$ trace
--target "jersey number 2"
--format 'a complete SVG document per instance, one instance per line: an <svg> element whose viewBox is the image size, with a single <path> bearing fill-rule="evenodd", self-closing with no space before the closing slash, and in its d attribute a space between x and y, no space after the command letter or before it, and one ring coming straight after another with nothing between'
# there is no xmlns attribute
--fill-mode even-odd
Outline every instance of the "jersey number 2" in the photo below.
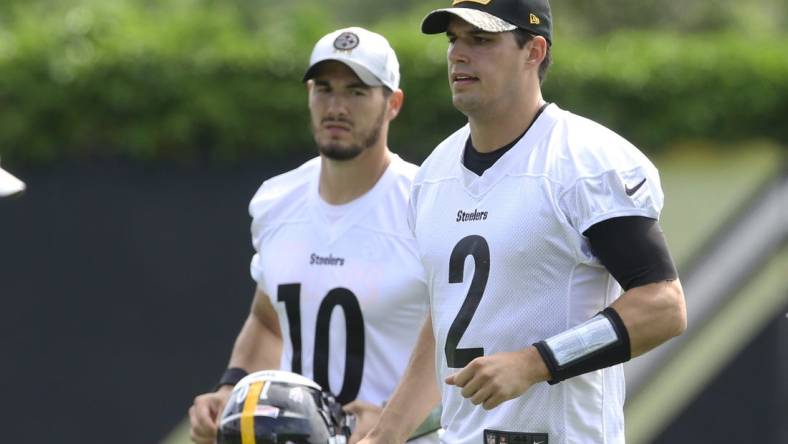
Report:
<svg viewBox="0 0 788 444"><path fill-rule="evenodd" d="M449 272L449 283L462 283L464 279L465 260L467 256L473 256L475 268L472 280L466 297L448 332L444 348L448 368L463 368L474 359L484 355L484 349L480 347L474 348L457 348L458 343L464 334L481 301L489 275L490 265L490 253L488 244L483 237L476 235L464 237L455 247L450 255Z"/></svg>
<svg viewBox="0 0 788 444"><path fill-rule="evenodd" d="M357 396L360 388L364 363L364 326L362 313L357 298L350 290L341 287L330 290L322 301L318 311L315 333L313 368L314 380L325 389L331 391L328 374L329 356L329 335L331 315L335 307L340 306L344 312L346 328L346 354L344 378L341 392L335 396L339 403L344 404L354 400ZM294 373L302 374L302 350L300 318L300 284L283 284L278 287L278 301L284 302L288 320L293 353L291 366Z"/></svg>

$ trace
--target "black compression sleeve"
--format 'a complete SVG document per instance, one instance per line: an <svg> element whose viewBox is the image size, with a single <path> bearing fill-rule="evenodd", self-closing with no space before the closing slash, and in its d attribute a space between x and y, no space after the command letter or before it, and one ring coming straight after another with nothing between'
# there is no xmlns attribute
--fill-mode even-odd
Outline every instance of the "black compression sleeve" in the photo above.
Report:
<svg viewBox="0 0 788 444"><path fill-rule="evenodd" d="M653 219L639 216L629 216L609 219L595 224L583 233L588 238L593 253L625 290L647 284L668 280L675 280L678 276L675 266L668 250L664 235L657 221Z"/></svg>

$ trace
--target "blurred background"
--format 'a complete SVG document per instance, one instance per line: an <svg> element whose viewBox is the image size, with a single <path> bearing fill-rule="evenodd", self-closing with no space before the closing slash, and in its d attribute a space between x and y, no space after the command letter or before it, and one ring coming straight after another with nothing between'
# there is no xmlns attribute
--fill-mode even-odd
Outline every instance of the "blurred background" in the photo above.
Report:
<svg viewBox="0 0 788 444"><path fill-rule="evenodd" d="M314 156L302 77L313 42L326 33L343 26L362 25L388 36L400 58L406 103L392 130L391 149L419 164L439 141L465 121L451 106L445 68L446 38L419 34L419 21L429 10L450 5L448 0L287 0L3 0L0 4L0 156L3 167L27 182L28 190L20 196L0 200L0 328L3 441L25 443L184 443L189 441L183 418L194 396L212 388L226 364L233 341L249 308L254 285L247 271L252 252L246 206L261 182ZM667 198L662 223L682 276L690 314L687 334L628 364L627 436L630 443L748 442L788 443L788 166L788 7L784 0L642 0L554 0L554 63L543 86L547 100L611 127L645 151L660 169Z"/></svg>

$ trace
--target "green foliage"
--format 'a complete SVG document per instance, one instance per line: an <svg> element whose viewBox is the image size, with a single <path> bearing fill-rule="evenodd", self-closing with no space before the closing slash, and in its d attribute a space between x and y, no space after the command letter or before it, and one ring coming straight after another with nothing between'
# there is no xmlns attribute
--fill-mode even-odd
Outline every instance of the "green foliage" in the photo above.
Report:
<svg viewBox="0 0 788 444"><path fill-rule="evenodd" d="M751 138L770 138L788 144L788 127L784 124L788 109L788 39L744 39L736 34L720 34L689 36L633 33L620 33L608 39L558 44L556 48L556 65L545 86L547 96L577 112L594 118L620 131L636 143L647 148L659 148L678 139L708 139L721 142Z"/></svg>
<svg viewBox="0 0 788 444"><path fill-rule="evenodd" d="M20 3L0 16L0 153L19 162L47 162L61 158L86 158L118 155L142 159L201 159L234 162L253 156L285 156L293 152L313 152L305 92L300 80L314 41L337 25L321 2L299 2L259 5L247 0L99 1L82 0L75 6L57 2ZM634 32L587 39L560 33L556 37L554 65L545 84L545 96L563 107L606 124L645 149L657 149L677 139L702 138L723 141L751 138L771 138L788 145L788 127L783 123L788 108L788 39L731 34L679 35ZM379 22L370 27L388 36L400 57L407 103L393 126L391 148L414 159L423 157L434 145L465 121L451 106L445 68L446 38L420 35L417 28L424 11L420 8Z"/></svg>
<svg viewBox="0 0 788 444"><path fill-rule="evenodd" d="M737 0L709 0L701 1L667 0L563 0L551 2L558 31L578 35L603 35L625 29L634 29L667 32L705 32L732 29L746 35L775 33L784 29L788 22L786 15L788 11L784 0L749 0L745 2Z"/></svg>
<svg viewBox="0 0 788 444"><path fill-rule="evenodd" d="M262 147L273 154L285 147L309 144L303 89L298 76L315 40L331 27L319 11L294 9L263 29L257 25L271 21L253 16L229 2L218 8L207 8L211 1L181 0L163 5L153 2L146 6L136 2L86 2L69 8L41 4L18 10L11 25L0 29L5 38L0 39L0 148L11 156L34 161L46 161L65 156L87 157L121 154L136 158L167 158L206 157L210 159L236 159ZM261 13L277 14L270 7Z"/></svg>

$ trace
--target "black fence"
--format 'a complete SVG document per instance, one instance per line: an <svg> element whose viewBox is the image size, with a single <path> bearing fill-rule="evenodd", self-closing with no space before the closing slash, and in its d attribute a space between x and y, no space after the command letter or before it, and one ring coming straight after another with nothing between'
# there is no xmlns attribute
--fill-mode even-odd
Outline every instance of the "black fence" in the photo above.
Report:
<svg viewBox="0 0 788 444"><path fill-rule="evenodd" d="M299 163L288 165L257 164L230 168L169 167L106 163L68 166L34 171L14 171L28 182L28 191L20 197L0 200L0 327L3 442L36 443L156 443L183 418L194 395L212 387L226 364L232 343L248 311L255 286L247 271L252 252L247 204L262 180Z"/></svg>
<svg viewBox="0 0 788 444"><path fill-rule="evenodd" d="M788 424L785 420L788 415L788 305L778 312L766 328L698 395L655 440L653 444L686 443L788 443Z"/></svg>

